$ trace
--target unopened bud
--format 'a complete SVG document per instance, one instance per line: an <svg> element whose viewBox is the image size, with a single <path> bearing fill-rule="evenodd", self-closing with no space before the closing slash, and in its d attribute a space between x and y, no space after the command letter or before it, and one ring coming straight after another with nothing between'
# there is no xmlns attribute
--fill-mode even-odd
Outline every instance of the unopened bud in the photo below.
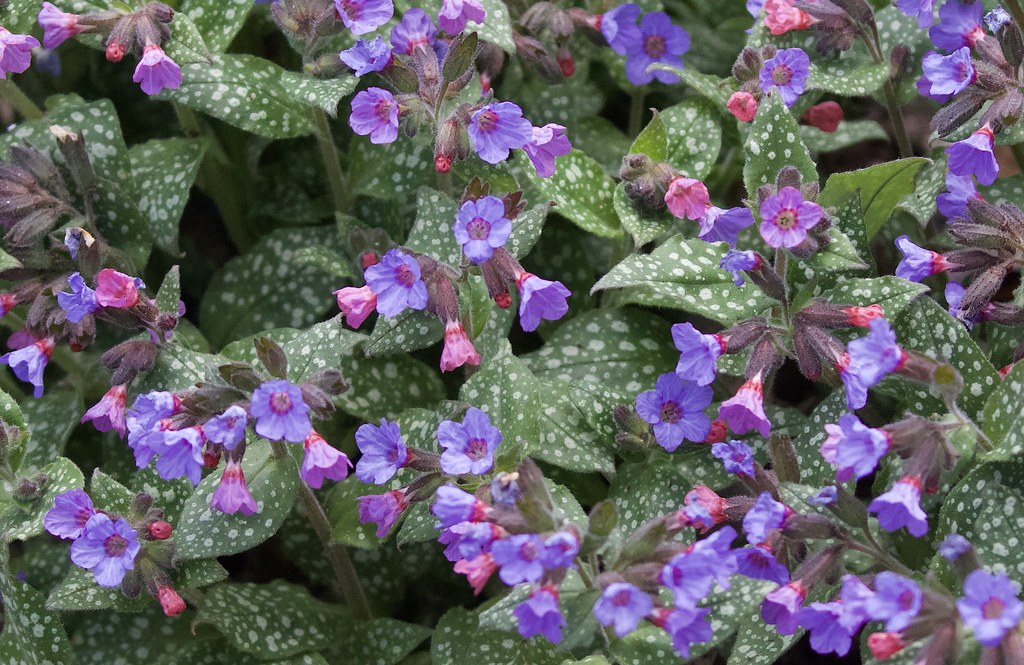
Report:
<svg viewBox="0 0 1024 665"><path fill-rule="evenodd" d="M157 592L157 597L165 615L171 617L178 615L184 610L186 606L185 602L172 586L167 585L159 588Z"/></svg>
<svg viewBox="0 0 1024 665"><path fill-rule="evenodd" d="M557 58L557 61L564 77L568 78L574 75L576 70L575 62L571 53L566 47L562 47L559 51Z"/></svg>
<svg viewBox="0 0 1024 665"><path fill-rule="evenodd" d="M871 634L868 638L868 645L874 657L879 660L884 660L889 658L903 649L906 645L903 641L898 633L892 632L878 632Z"/></svg>
<svg viewBox="0 0 1024 665"><path fill-rule="evenodd" d="M108 61L115 63L120 62L123 58L126 52L126 46L115 37L106 45L105 56Z"/></svg>
<svg viewBox="0 0 1024 665"><path fill-rule="evenodd" d="M752 122L756 115L758 107L758 101L751 93L740 91L732 94L727 102L727 108L734 117L741 122L748 123Z"/></svg>
<svg viewBox="0 0 1024 665"><path fill-rule="evenodd" d="M732 69L733 76L742 83L756 80L759 76L763 63L760 53L755 49L747 47L741 51L736 60Z"/></svg>
<svg viewBox="0 0 1024 665"><path fill-rule="evenodd" d="M172 535L173 531L172 525L165 521L161 520L157 520L149 524L148 529L149 535L155 540L166 540Z"/></svg>
<svg viewBox="0 0 1024 665"><path fill-rule="evenodd" d="M804 114L802 118L803 122L824 132L829 133L834 133L843 119L843 110L836 101L827 101L815 105L809 108Z"/></svg>
<svg viewBox="0 0 1024 665"><path fill-rule="evenodd" d="M27 502L33 502L38 500L42 497L48 482L48 476L42 472L30 478L23 478L18 480L14 492L14 498L20 501Z"/></svg>

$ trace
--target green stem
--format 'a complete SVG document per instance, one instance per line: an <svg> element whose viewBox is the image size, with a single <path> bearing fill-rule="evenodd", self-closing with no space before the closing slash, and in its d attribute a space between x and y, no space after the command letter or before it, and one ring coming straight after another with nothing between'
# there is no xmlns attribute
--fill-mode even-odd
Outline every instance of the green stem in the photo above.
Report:
<svg viewBox="0 0 1024 665"><path fill-rule="evenodd" d="M346 217L351 213L352 206L346 177L341 168L339 154L334 140L326 113L321 109L315 109L314 114L318 132L317 133L318 143L334 202L334 207L339 219Z"/></svg>
<svg viewBox="0 0 1024 665"><path fill-rule="evenodd" d="M630 138L636 138L641 131L644 111L645 92L642 88L632 91L627 133Z"/></svg>
<svg viewBox="0 0 1024 665"><path fill-rule="evenodd" d="M0 93L5 100L19 113L27 120L35 120L43 117L44 113L28 96L24 94L18 86L12 80L0 80Z"/></svg>
<svg viewBox="0 0 1024 665"><path fill-rule="evenodd" d="M886 100L886 105L892 122L901 158L908 158L913 156L912 146L907 133L900 106L899 106L891 75L886 81L883 87ZM884 55L876 25L872 24L871 28L872 32L870 41L866 34L861 34L872 58L877 65L885 62Z"/></svg>
<svg viewBox="0 0 1024 665"><path fill-rule="evenodd" d="M451 173L450 171L437 173L437 189L450 197L453 196L453 185Z"/></svg>
<svg viewBox="0 0 1024 665"><path fill-rule="evenodd" d="M1018 1L1019 0L1005 0L1004 3L1012 16L1019 29L1024 30L1024 11Z"/></svg>

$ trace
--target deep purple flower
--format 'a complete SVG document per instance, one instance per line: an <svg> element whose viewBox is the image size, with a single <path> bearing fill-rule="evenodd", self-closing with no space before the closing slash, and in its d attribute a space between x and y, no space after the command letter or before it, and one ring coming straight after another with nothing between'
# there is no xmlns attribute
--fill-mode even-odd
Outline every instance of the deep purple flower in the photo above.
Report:
<svg viewBox="0 0 1024 665"><path fill-rule="evenodd" d="M129 430L150 431L162 420L169 418L178 411L178 402L176 397L173 393L165 391L153 391L140 395L136 398L131 409L127 413L127 423Z"/></svg>
<svg viewBox="0 0 1024 665"><path fill-rule="evenodd" d="M482 264L491 258L495 249L504 246L512 230L512 223L505 215L505 206L502 200L493 196L485 196L476 200L468 200L460 206L453 227L453 231L466 256L475 264Z"/></svg>
<svg viewBox="0 0 1024 665"><path fill-rule="evenodd" d="M653 608L653 603L649 595L634 585L623 582L618 582L610 585L604 589L601 596L596 602L593 608L593 614L602 626L613 626L616 636L621 638L636 630L640 621L650 613Z"/></svg>
<svg viewBox="0 0 1024 665"><path fill-rule="evenodd" d="M44 517L44 525L47 531L53 535L65 539L76 539L80 537L88 521L96 513L92 500L82 489L72 489L57 495L54 499L54 507L49 510Z"/></svg>
<svg viewBox="0 0 1024 665"><path fill-rule="evenodd" d="M30 35L14 34L0 26L0 80L6 79L6 73L22 73L27 70L31 63L31 50L40 46L39 41Z"/></svg>
<svg viewBox="0 0 1024 665"><path fill-rule="evenodd" d="M436 31L432 18L422 9L414 7L404 13L400 22L393 27L390 34L391 45L396 52L407 55L411 55L418 45L432 48L436 41L435 35Z"/></svg>
<svg viewBox="0 0 1024 665"><path fill-rule="evenodd" d="M878 574L874 580L875 593L866 601L866 611L872 620L885 622L885 631L898 632L905 629L921 610L923 594L917 583L911 579L886 571Z"/></svg>
<svg viewBox="0 0 1024 665"><path fill-rule="evenodd" d="M939 211L950 220L966 214L967 202L974 198L981 198L973 179L969 176L959 176L948 171L945 178L947 191L937 196L936 200Z"/></svg>
<svg viewBox="0 0 1024 665"><path fill-rule="evenodd" d="M972 47L980 39L984 38L984 31L982 25L983 4L979 1L967 3L956 0L947 0L939 10L939 21L929 31L929 35L936 47L940 48L948 52L954 51L964 46Z"/></svg>
<svg viewBox="0 0 1024 665"><path fill-rule="evenodd" d="M80 422L84 423L91 420L96 430L100 432L115 431L123 437L126 431L125 418L125 410L127 389L125 385L120 384L111 387L104 395L99 402L86 411Z"/></svg>
<svg viewBox="0 0 1024 665"><path fill-rule="evenodd" d="M455 524L442 530L438 538L438 542L446 545L444 552L445 557L452 562L474 559L482 554L489 552L492 544L503 530L491 523L485 522L470 522L466 521Z"/></svg>
<svg viewBox="0 0 1024 665"><path fill-rule="evenodd" d="M544 552L542 561L546 569L568 568L573 566L575 557L579 554L580 544L576 536L567 531L558 531L544 539Z"/></svg>
<svg viewBox="0 0 1024 665"><path fill-rule="evenodd" d="M356 464L356 476L362 482L380 485L391 479L399 469L407 465L411 459L404 442L398 424L381 419L379 426L364 424L357 429L355 436L356 443L362 455Z"/></svg>
<svg viewBox="0 0 1024 665"><path fill-rule="evenodd" d="M546 280L526 271L522 271L515 275L520 299L519 310L520 324L524 331L531 332L537 329L541 320L558 320L568 312L567 298L572 294L560 281L552 281Z"/></svg>
<svg viewBox="0 0 1024 665"><path fill-rule="evenodd" d="M389 21L394 15L394 5L392 0L333 0L336 10L346 28L350 30L354 35L361 35L375 30Z"/></svg>
<svg viewBox="0 0 1024 665"><path fill-rule="evenodd" d="M726 340L720 335L700 333L691 323L674 324L671 329L673 341L680 354L675 373L700 386L706 386L713 382L716 374L716 364L718 359L726 350Z"/></svg>
<svg viewBox="0 0 1024 665"><path fill-rule="evenodd" d="M937 549L941 556L951 562L956 560L971 548L971 543L960 534L951 533L940 543Z"/></svg>
<svg viewBox="0 0 1024 665"><path fill-rule="evenodd" d="M359 38L353 47L340 52L339 57L341 61L354 70L354 74L361 77L371 72L378 72L384 69L389 63L392 57L391 47L379 36L370 42ZM391 34L394 35L394 28Z"/></svg>
<svg viewBox="0 0 1024 665"><path fill-rule="evenodd" d="M523 638L527 639L538 634L543 635L549 642L558 644L562 638L562 629L566 622L559 608L557 587L552 586L544 586L532 593L528 599L517 606L512 612L518 621L518 631Z"/></svg>
<svg viewBox="0 0 1024 665"><path fill-rule="evenodd" d="M769 492L762 492L743 519L743 528L749 544L754 545L766 542L771 532L782 528L786 520L788 509L784 504L773 499Z"/></svg>
<svg viewBox="0 0 1024 665"><path fill-rule="evenodd" d="M385 254L378 263L366 269L364 275L367 284L377 295L377 312L385 316L395 317L406 309L422 310L427 306L428 294L426 285L422 280L420 266L414 258L397 249L392 249Z"/></svg>
<svg viewBox="0 0 1024 665"><path fill-rule="evenodd" d="M491 509L476 497L453 485L441 485L436 491L435 500L431 507L431 511L440 521L440 528L447 528L462 522L479 522L485 519Z"/></svg>
<svg viewBox="0 0 1024 665"><path fill-rule="evenodd" d="M492 543L491 553L495 562L500 568L499 577L507 585L512 586L525 582L536 582L544 575L544 566L541 560L545 551L543 542L537 534L516 534Z"/></svg>
<svg viewBox="0 0 1024 665"><path fill-rule="evenodd" d="M409 505L405 495L407 491L403 488L378 495L376 494L358 497L358 508L360 523L373 523L377 524L376 537L381 539L386 537L398 518Z"/></svg>
<svg viewBox="0 0 1024 665"><path fill-rule="evenodd" d="M917 17L919 28L926 28L932 25L934 20L933 7L934 0L898 0L897 5L898 10L905 15L911 17Z"/></svg>
<svg viewBox="0 0 1024 665"><path fill-rule="evenodd" d="M43 45L44 49L54 49L68 39L80 33L84 28L78 24L79 15L68 13L62 11L49 2L43 2L37 17L37 21L44 31Z"/></svg>
<svg viewBox="0 0 1024 665"><path fill-rule="evenodd" d="M922 62L923 71L930 84L930 93L937 95L955 95L960 93L974 80L975 70L971 60L971 49L965 46L946 56L936 54L926 55Z"/></svg>
<svg viewBox="0 0 1024 665"><path fill-rule="evenodd" d="M240 512L244 515L250 516L258 512L259 508L247 485L239 459L229 455L227 459L226 466L217 487L210 500L210 507L222 513L233 514Z"/></svg>
<svg viewBox="0 0 1024 665"><path fill-rule="evenodd" d="M532 127L532 139L523 146L524 151L530 160L539 176L543 178L551 177L555 171L555 158L571 153L572 148L571 143L565 134L566 128L560 124L550 123L542 127Z"/></svg>
<svg viewBox="0 0 1024 665"><path fill-rule="evenodd" d="M994 34L998 33L1004 26L1012 20L1011 16L1006 10L998 6L991 11L985 14L983 18L990 31Z"/></svg>
<svg viewBox="0 0 1024 665"><path fill-rule="evenodd" d="M774 57L764 62L759 77L760 88L766 93L775 87L787 108L791 108L806 88L806 83L809 71L810 61L808 55L800 48L779 49Z"/></svg>
<svg viewBox="0 0 1024 665"><path fill-rule="evenodd" d="M188 427L178 430L167 430L161 439L155 439L150 443L151 447L158 456L156 464L156 469L159 476L165 480L171 480L185 476L195 485L199 484L204 461L202 452L203 444L202 433L196 427Z"/></svg>
<svg viewBox="0 0 1024 665"><path fill-rule="evenodd" d="M442 0L441 8L439 12L438 23L441 29L451 35L456 35L462 32L465 28L467 21L472 21L479 24L483 24L486 17L486 12L479 0Z"/></svg>
<svg viewBox="0 0 1024 665"><path fill-rule="evenodd" d="M842 625L841 620L844 612L844 608L841 603L833 602L828 603L814 602L800 611L797 618L800 626L806 628L810 633L810 643L813 650L820 654L834 653L839 656L844 656L849 652L853 635L857 631L850 631Z"/></svg>
<svg viewBox="0 0 1024 665"><path fill-rule="evenodd" d="M302 443L312 428L309 413L309 407L304 401L301 389L285 380L275 380L264 383L253 392L249 412L255 420L255 432L260 436L272 441L286 440L295 443Z"/></svg>
<svg viewBox="0 0 1024 665"><path fill-rule="evenodd" d="M795 247L807 239L807 232L820 222L823 212L821 206L811 201L805 201L799 189L787 186L782 188L778 194L767 197L760 207L762 222L759 228L761 236L769 246L776 248L782 247L789 248Z"/></svg>
<svg viewBox="0 0 1024 665"><path fill-rule="evenodd" d="M86 285L84 279L79 272L73 272L68 279L72 292L57 292L57 298L58 304L64 311L67 319L74 323L79 323L86 316L96 311L99 307L95 297L95 291Z"/></svg>
<svg viewBox="0 0 1024 665"><path fill-rule="evenodd" d="M182 82L182 75L180 67L156 44L150 44L145 47L142 58L135 69L133 76L133 81L140 84L142 91L148 95L155 95L165 89L176 89L180 87Z"/></svg>
<svg viewBox="0 0 1024 665"><path fill-rule="evenodd" d="M744 271L757 270L760 266L761 262L757 253L751 250L740 250L730 249L721 260L719 266L722 269L727 271L732 275L734 282L737 286L741 286L745 283L745 279L742 273Z"/></svg>
<svg viewBox="0 0 1024 665"><path fill-rule="evenodd" d="M518 474L514 473L500 473L493 478L490 486L491 498L494 504L500 505L506 507L514 507L523 494L518 482Z"/></svg>
<svg viewBox="0 0 1024 665"><path fill-rule="evenodd" d="M765 544L752 547L741 548L734 551L737 573L749 578L771 581L781 585L790 582L790 574L788 569L774 557L772 550Z"/></svg>
<svg viewBox="0 0 1024 665"><path fill-rule="evenodd" d="M961 619L973 632L976 640L985 647L993 648L998 646L1007 632L1015 629L1024 615L1024 605L1017 596L1017 585L1004 574L995 574L979 569L970 573L964 581L964 597L956 601L956 605Z"/></svg>
<svg viewBox="0 0 1024 665"><path fill-rule="evenodd" d="M712 390L709 386L683 380L678 374L672 372L661 375L657 380L655 389L639 394L636 398L636 411L644 421L652 424L657 442L668 452L674 452L684 440L695 442L703 442L710 430L710 420L704 412L712 400Z"/></svg>
<svg viewBox="0 0 1024 665"><path fill-rule="evenodd" d="M755 376L749 379L739 388L734 396L721 404L719 410L719 418L725 420L733 431L739 435L755 429L764 437L770 436L771 430L771 424L764 412L763 405L763 383L760 371Z"/></svg>
<svg viewBox="0 0 1024 665"><path fill-rule="evenodd" d="M825 506L834 504L838 499L838 489L834 486L826 486L814 495L807 499L808 503L815 506Z"/></svg>
<svg viewBox="0 0 1024 665"><path fill-rule="evenodd" d="M598 17L598 27L613 51L621 55L627 55L631 45L634 45L642 41L640 30L637 25L641 12L640 7L632 3L625 3L617 6Z"/></svg>
<svg viewBox="0 0 1024 665"><path fill-rule="evenodd" d="M993 152L994 140L994 135L989 126L985 125L973 133L970 137L952 144L945 149L945 153L948 157L948 167L950 172L962 176L974 175L981 184L990 185L994 183L999 171L999 166ZM948 0L954 2L957 0Z"/></svg>
<svg viewBox="0 0 1024 665"><path fill-rule="evenodd" d="M751 210L745 206L734 207L729 209L723 209L716 206L709 206L699 220L700 229L699 238L707 242L714 242L725 241L732 249L736 245L739 232L755 223Z"/></svg>
<svg viewBox="0 0 1024 665"><path fill-rule="evenodd" d="M798 625L798 615L801 610L808 591L801 582L797 580L781 586L767 594L761 606L761 615L766 624L775 626L777 632L781 635L791 635L796 632Z"/></svg>
<svg viewBox="0 0 1024 665"><path fill-rule="evenodd" d="M851 394L851 383L847 383L847 402L850 409L862 408L866 400L866 390L880 382L885 376L899 368L906 358L906 353L897 345L895 333L886 319L878 318L869 322L869 335L853 340L847 345L849 362L844 372L855 378L855 384L864 390L862 394L859 389L856 394Z"/></svg>
<svg viewBox="0 0 1024 665"><path fill-rule="evenodd" d="M120 584L127 571L134 569L134 560L140 549L137 533L124 519L119 518L115 521L105 514L97 513L89 518L80 537L73 542L70 549L71 561L82 568L92 571L97 584L104 587L115 587Z"/></svg>
<svg viewBox="0 0 1024 665"><path fill-rule="evenodd" d="M36 341L22 348L0 356L0 364L8 365L18 379L34 385L33 396L40 399L43 393L43 377L44 371L54 347L54 340L48 337Z"/></svg>
<svg viewBox="0 0 1024 665"><path fill-rule="evenodd" d="M837 466L836 481L842 483L854 478L861 479L874 472L880 460L889 449L891 443L888 435L884 430L866 427L855 414L846 414L840 418L838 424L825 424L825 430L828 436L821 446L821 454L828 462Z"/></svg>
<svg viewBox="0 0 1024 665"><path fill-rule="evenodd" d="M237 405L232 405L222 413L208 420L203 426L203 432L206 439L214 443L222 445L226 450L232 450L245 439L245 434L248 421L248 415L245 409Z"/></svg>
<svg viewBox="0 0 1024 665"><path fill-rule="evenodd" d="M503 439L499 429L492 425L488 415L476 407L470 407L463 419L462 423L446 420L439 425L437 432L437 439L444 451L441 456L440 463L443 472L455 475L468 474L480 475L490 470L494 463L494 452Z"/></svg>
<svg viewBox="0 0 1024 665"><path fill-rule="evenodd" d="M942 104L947 102L954 96L950 95L945 95L933 94L931 91L932 83L926 75L922 74L917 80L916 85L917 90L920 95ZM935 51L927 51L926 56L936 53Z"/></svg>
<svg viewBox="0 0 1024 665"><path fill-rule="evenodd" d="M634 85L644 85L655 79L664 83L676 83L680 78L675 74L662 70L651 72L646 71L652 64L661 63L677 68L683 68L683 63L680 57L690 49L690 39L688 33L682 28L672 23L668 15L662 12L649 12L643 16L640 22L638 38L625 43L627 53L626 72L627 79Z"/></svg>
<svg viewBox="0 0 1024 665"><path fill-rule="evenodd" d="M741 441L734 440L727 442L716 443L712 445L712 455L723 462L725 469L730 473L751 477L755 475L753 452L749 446Z"/></svg>
<svg viewBox="0 0 1024 665"><path fill-rule="evenodd" d="M399 123L399 106L397 100L389 91L376 87L370 87L356 94L351 103L352 110L348 121L351 128L356 134L364 136L369 135L372 144L388 144L397 140Z"/></svg>
<svg viewBox="0 0 1024 665"><path fill-rule="evenodd" d="M911 281L918 282L927 277L947 270L950 266L944 256L938 253L916 245L905 234L896 239L895 243L903 256L895 271L896 276Z"/></svg>
<svg viewBox="0 0 1024 665"><path fill-rule="evenodd" d="M325 479L339 481L346 478L352 465L346 454L333 447L320 435L312 429L304 442L304 456L300 471L300 478L313 488L320 489Z"/></svg>
<svg viewBox="0 0 1024 665"><path fill-rule="evenodd" d="M474 149L483 161L492 164L497 164L507 159L511 149L522 149L533 137L533 127L529 121L524 118L520 107L512 102L493 102L482 107L473 114L467 129Z"/></svg>
<svg viewBox="0 0 1024 665"><path fill-rule="evenodd" d="M709 594L716 581L722 589L728 589L730 585L729 579L738 568L730 546L738 534L732 526L726 526L697 542L686 551L675 556L664 565L659 575L659 581L673 593L675 603L677 607L688 607L693 606Z"/></svg>
<svg viewBox="0 0 1024 665"><path fill-rule="evenodd" d="M927 516L920 506L920 496L921 479L916 476L904 476L889 490L876 498L869 504L868 512L877 515L880 526L890 532L906 527L909 533L917 539L926 534L928 530Z"/></svg>
<svg viewBox="0 0 1024 665"><path fill-rule="evenodd" d="M689 658L691 645L706 642L713 638L713 632L711 626L706 617L711 612L710 608L700 608L687 606L670 610L662 625L663 629L671 636L673 648L679 656L685 659Z"/></svg>
<svg viewBox="0 0 1024 665"><path fill-rule="evenodd" d="M843 578L839 597L843 610L840 620L841 625L852 634L858 631L870 617L867 610L868 602L874 597L874 592L865 585L856 575L846 574Z"/></svg>

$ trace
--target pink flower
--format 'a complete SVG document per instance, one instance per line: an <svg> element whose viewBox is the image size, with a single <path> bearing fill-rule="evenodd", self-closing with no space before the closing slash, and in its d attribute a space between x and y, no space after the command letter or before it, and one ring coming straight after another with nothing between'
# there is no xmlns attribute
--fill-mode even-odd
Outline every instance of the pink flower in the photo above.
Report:
<svg viewBox="0 0 1024 665"><path fill-rule="evenodd" d="M134 278L112 269L108 268L100 271L97 277L97 287L95 291L96 302L103 307L120 308L130 308L137 304L140 298Z"/></svg>
<svg viewBox="0 0 1024 665"><path fill-rule="evenodd" d="M47 49L53 49L57 47L69 38L82 32L85 28L78 24L79 15L64 12L49 2L43 2L37 17L38 22L44 31L43 47Z"/></svg>
<svg viewBox="0 0 1024 665"><path fill-rule="evenodd" d="M773 35L780 35L792 30L805 30L816 21L808 14L796 8L791 0L766 0L764 7L766 13L765 24Z"/></svg>
<svg viewBox="0 0 1024 665"><path fill-rule="evenodd" d="M97 431L104 432L115 430L122 438L125 434L126 385L115 385L109 389L99 402L87 411L81 419L82 424L91 420Z"/></svg>
<svg viewBox="0 0 1024 665"><path fill-rule="evenodd" d="M755 376L744 383L739 389L734 397L722 403L719 410L719 417L725 420L733 431L740 434L756 429L762 436L767 437L771 434L771 424L763 411L763 390L762 373L758 372Z"/></svg>
<svg viewBox="0 0 1024 665"><path fill-rule="evenodd" d="M557 124L551 123L539 128L532 127L532 138L523 148L539 176L546 179L555 173L555 158L568 154L573 150L569 140L565 135L566 127Z"/></svg>
<svg viewBox="0 0 1024 665"><path fill-rule="evenodd" d="M156 95L164 89L176 89L180 87L182 82L182 75L180 67L156 44L150 44L145 47L142 58L135 69L133 76L133 81L140 84L141 89L148 95Z"/></svg>
<svg viewBox="0 0 1024 665"><path fill-rule="evenodd" d="M369 286L361 287L346 287L334 292L336 296L338 306L345 316L348 324L354 328L358 328L375 309L377 304L377 296Z"/></svg>
<svg viewBox="0 0 1024 665"><path fill-rule="evenodd" d="M748 123L752 121L756 114L758 107L757 99L751 93L739 91L732 94L727 103L727 108L734 117L741 122Z"/></svg>
<svg viewBox="0 0 1024 665"><path fill-rule="evenodd" d="M441 371L451 371L467 363L478 367L481 361L481 357L475 349L461 323L457 321L450 321L446 324L444 336L444 346L440 363Z"/></svg>
<svg viewBox="0 0 1024 665"><path fill-rule="evenodd" d="M229 456L227 460L227 464L216 490L211 498L210 507L223 513L232 514L239 512L247 516L253 515L259 509L247 486L239 460Z"/></svg>
<svg viewBox="0 0 1024 665"><path fill-rule="evenodd" d="M672 179L669 184L664 199L671 213L676 217L682 219L697 220L701 218L710 204L708 191L705 185L698 180L679 176Z"/></svg>
<svg viewBox="0 0 1024 665"><path fill-rule="evenodd" d="M454 568L455 573L465 574L469 583L473 590L475 595L479 595L490 578L497 569L497 565L494 561L493 556L489 552L480 555L471 560L462 560L455 563Z"/></svg>
<svg viewBox="0 0 1024 665"><path fill-rule="evenodd" d="M334 448L321 436L316 431L311 431L304 441L305 454L300 471L300 478L315 489L319 489L326 478L337 481L345 479L352 465L346 454Z"/></svg>

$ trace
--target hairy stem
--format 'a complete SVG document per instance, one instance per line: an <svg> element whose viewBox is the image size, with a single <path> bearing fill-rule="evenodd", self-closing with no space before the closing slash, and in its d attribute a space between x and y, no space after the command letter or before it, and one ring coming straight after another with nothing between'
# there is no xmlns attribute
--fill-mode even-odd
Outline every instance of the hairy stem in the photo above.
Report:
<svg viewBox="0 0 1024 665"><path fill-rule="evenodd" d="M27 120L35 120L43 117L44 113L12 80L0 80L0 93L5 100L20 114Z"/></svg>
<svg viewBox="0 0 1024 665"><path fill-rule="evenodd" d="M339 154L330 127L327 115L322 109L315 109L314 114L317 127L317 137L322 159L333 199L335 211L339 219L346 217L351 213L352 205L346 177L341 168Z"/></svg>
<svg viewBox="0 0 1024 665"><path fill-rule="evenodd" d="M632 91L627 133L630 138L635 138L641 132L644 110L645 92L642 88Z"/></svg>
<svg viewBox="0 0 1024 665"><path fill-rule="evenodd" d="M887 109L891 119L899 151L901 158L907 158L913 156L912 146L907 133L900 106L897 100L892 78L890 74L884 85L884 91ZM872 58L876 64L882 64L886 62L876 26L871 25L871 39L868 39L867 34L861 34Z"/></svg>

